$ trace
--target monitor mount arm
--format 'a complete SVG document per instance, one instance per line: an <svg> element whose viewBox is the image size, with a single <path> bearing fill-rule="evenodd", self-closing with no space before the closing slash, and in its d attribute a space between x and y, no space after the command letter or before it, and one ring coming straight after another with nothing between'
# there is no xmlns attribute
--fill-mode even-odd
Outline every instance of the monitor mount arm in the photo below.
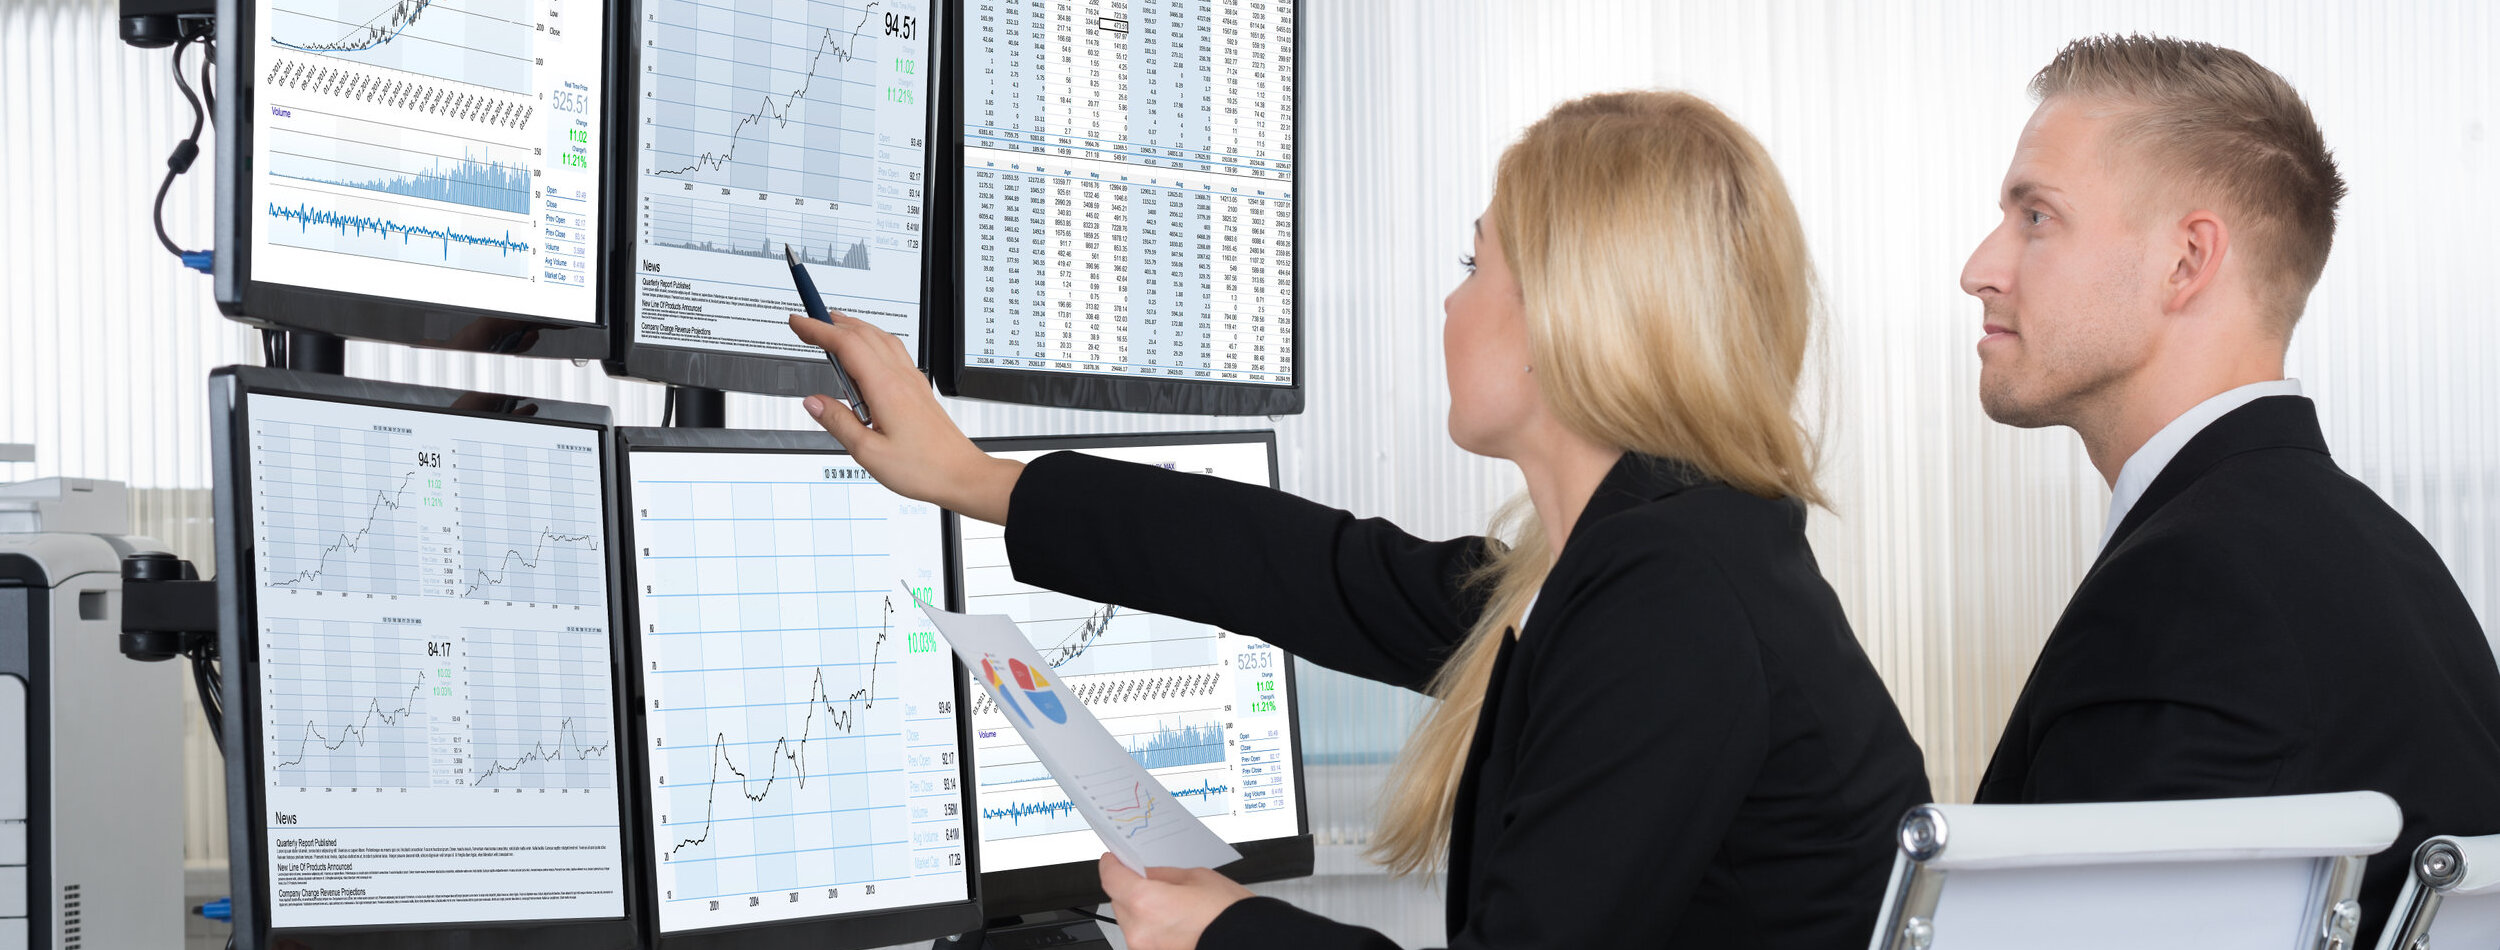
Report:
<svg viewBox="0 0 2500 950"><path fill-rule="evenodd" d="M122 562L122 632L119 646L126 658L151 663L186 656L191 662L194 680L211 733L223 751L221 678L218 669L218 600L215 581L200 579L194 565L167 552L139 552L125 556Z"/></svg>

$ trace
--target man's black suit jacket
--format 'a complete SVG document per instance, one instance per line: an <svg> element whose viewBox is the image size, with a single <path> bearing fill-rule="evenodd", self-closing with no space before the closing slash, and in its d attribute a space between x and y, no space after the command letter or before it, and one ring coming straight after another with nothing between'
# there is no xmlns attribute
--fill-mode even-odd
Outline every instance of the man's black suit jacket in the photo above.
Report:
<svg viewBox="0 0 2500 950"><path fill-rule="evenodd" d="M2308 398L2261 397L2214 422L2182 447L2120 524L2053 630L2017 703L1977 795L1983 804L2185 799L2374 790L2393 796L2403 810L2403 831L2391 849L2369 859L2360 946L2372 947L2419 842L2429 835L2500 833L2500 669L2468 603L2439 556L2413 525L2331 460Z"/></svg>

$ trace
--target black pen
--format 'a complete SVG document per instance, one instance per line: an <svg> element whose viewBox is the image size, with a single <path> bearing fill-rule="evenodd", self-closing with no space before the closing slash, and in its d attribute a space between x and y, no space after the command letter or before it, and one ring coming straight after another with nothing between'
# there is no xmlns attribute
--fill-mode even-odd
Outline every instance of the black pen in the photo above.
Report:
<svg viewBox="0 0 2500 950"><path fill-rule="evenodd" d="M803 305L809 317L830 325L833 321L809 274L786 243L785 257L789 265ZM841 392L836 396L848 402L860 424L867 425L871 421L870 411L851 377L828 348L826 354Z"/></svg>

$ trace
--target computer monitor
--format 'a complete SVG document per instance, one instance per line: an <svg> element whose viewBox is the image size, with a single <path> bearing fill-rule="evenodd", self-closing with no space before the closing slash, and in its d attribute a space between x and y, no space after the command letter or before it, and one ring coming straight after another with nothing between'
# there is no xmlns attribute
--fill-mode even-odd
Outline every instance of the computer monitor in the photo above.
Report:
<svg viewBox="0 0 2500 950"><path fill-rule="evenodd" d="M318 950L539 947L622 950L636 946L635 842L627 833L618 729L614 527L605 408L232 366L211 374L217 553L234 933L237 947Z"/></svg>
<svg viewBox="0 0 2500 950"><path fill-rule="evenodd" d="M944 606L954 587L941 511L883 489L822 433L627 428L619 430L630 552L633 701L642 843L650 850L649 916L658 947L847 950L959 933L979 926L976 847L966 826L965 679L914 598Z"/></svg>
<svg viewBox="0 0 2500 950"><path fill-rule="evenodd" d="M919 351L931 277L924 222L941 74L937 54L942 11L934 0L627 0L625 83L619 96L634 136L631 165L622 167L613 220L619 221L613 293L619 325L612 373L676 384L782 395L840 392L823 352L794 338L784 321L802 310L783 246L800 257L828 307L879 325Z"/></svg>
<svg viewBox="0 0 2500 950"><path fill-rule="evenodd" d="M1295 189L1300 0L954 0L962 27L954 32L957 95L947 118L958 156L949 214L959 301L937 369L940 387L952 395L1108 410L1265 415L1300 412L1303 399Z"/></svg>
<svg viewBox="0 0 2500 950"><path fill-rule="evenodd" d="M1301 780L1298 720L1291 658L1270 644L1198 623L1086 600L1017 582L1007 559L1003 528L958 516L961 590L967 613L1003 613L1017 621L1091 712L1189 809L1244 856L1222 871L1241 882L1309 875L1314 856ZM972 707L974 781L986 911L993 919L1103 902L1096 863L1104 847L997 709L977 696ZM1062 449L1273 487L1276 477L1273 431L1054 438L1006 438L975 440L993 455L1026 461Z"/></svg>
<svg viewBox="0 0 2500 950"><path fill-rule="evenodd" d="M216 296L224 312L245 322L407 344L565 358L600 358L609 351L599 256L608 170L609 6L602 0L489 5L441 0L218 0Z"/></svg>

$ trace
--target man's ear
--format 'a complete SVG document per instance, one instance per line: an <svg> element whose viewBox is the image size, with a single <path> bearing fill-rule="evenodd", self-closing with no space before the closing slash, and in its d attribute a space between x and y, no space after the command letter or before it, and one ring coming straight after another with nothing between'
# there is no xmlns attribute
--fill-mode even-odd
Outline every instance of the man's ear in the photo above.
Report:
<svg viewBox="0 0 2500 950"><path fill-rule="evenodd" d="M2231 249L2231 232L2220 216L2209 210L2199 209L2187 213L2174 226L2168 238L2177 255L2164 283L2165 313L2181 313L2217 281Z"/></svg>

